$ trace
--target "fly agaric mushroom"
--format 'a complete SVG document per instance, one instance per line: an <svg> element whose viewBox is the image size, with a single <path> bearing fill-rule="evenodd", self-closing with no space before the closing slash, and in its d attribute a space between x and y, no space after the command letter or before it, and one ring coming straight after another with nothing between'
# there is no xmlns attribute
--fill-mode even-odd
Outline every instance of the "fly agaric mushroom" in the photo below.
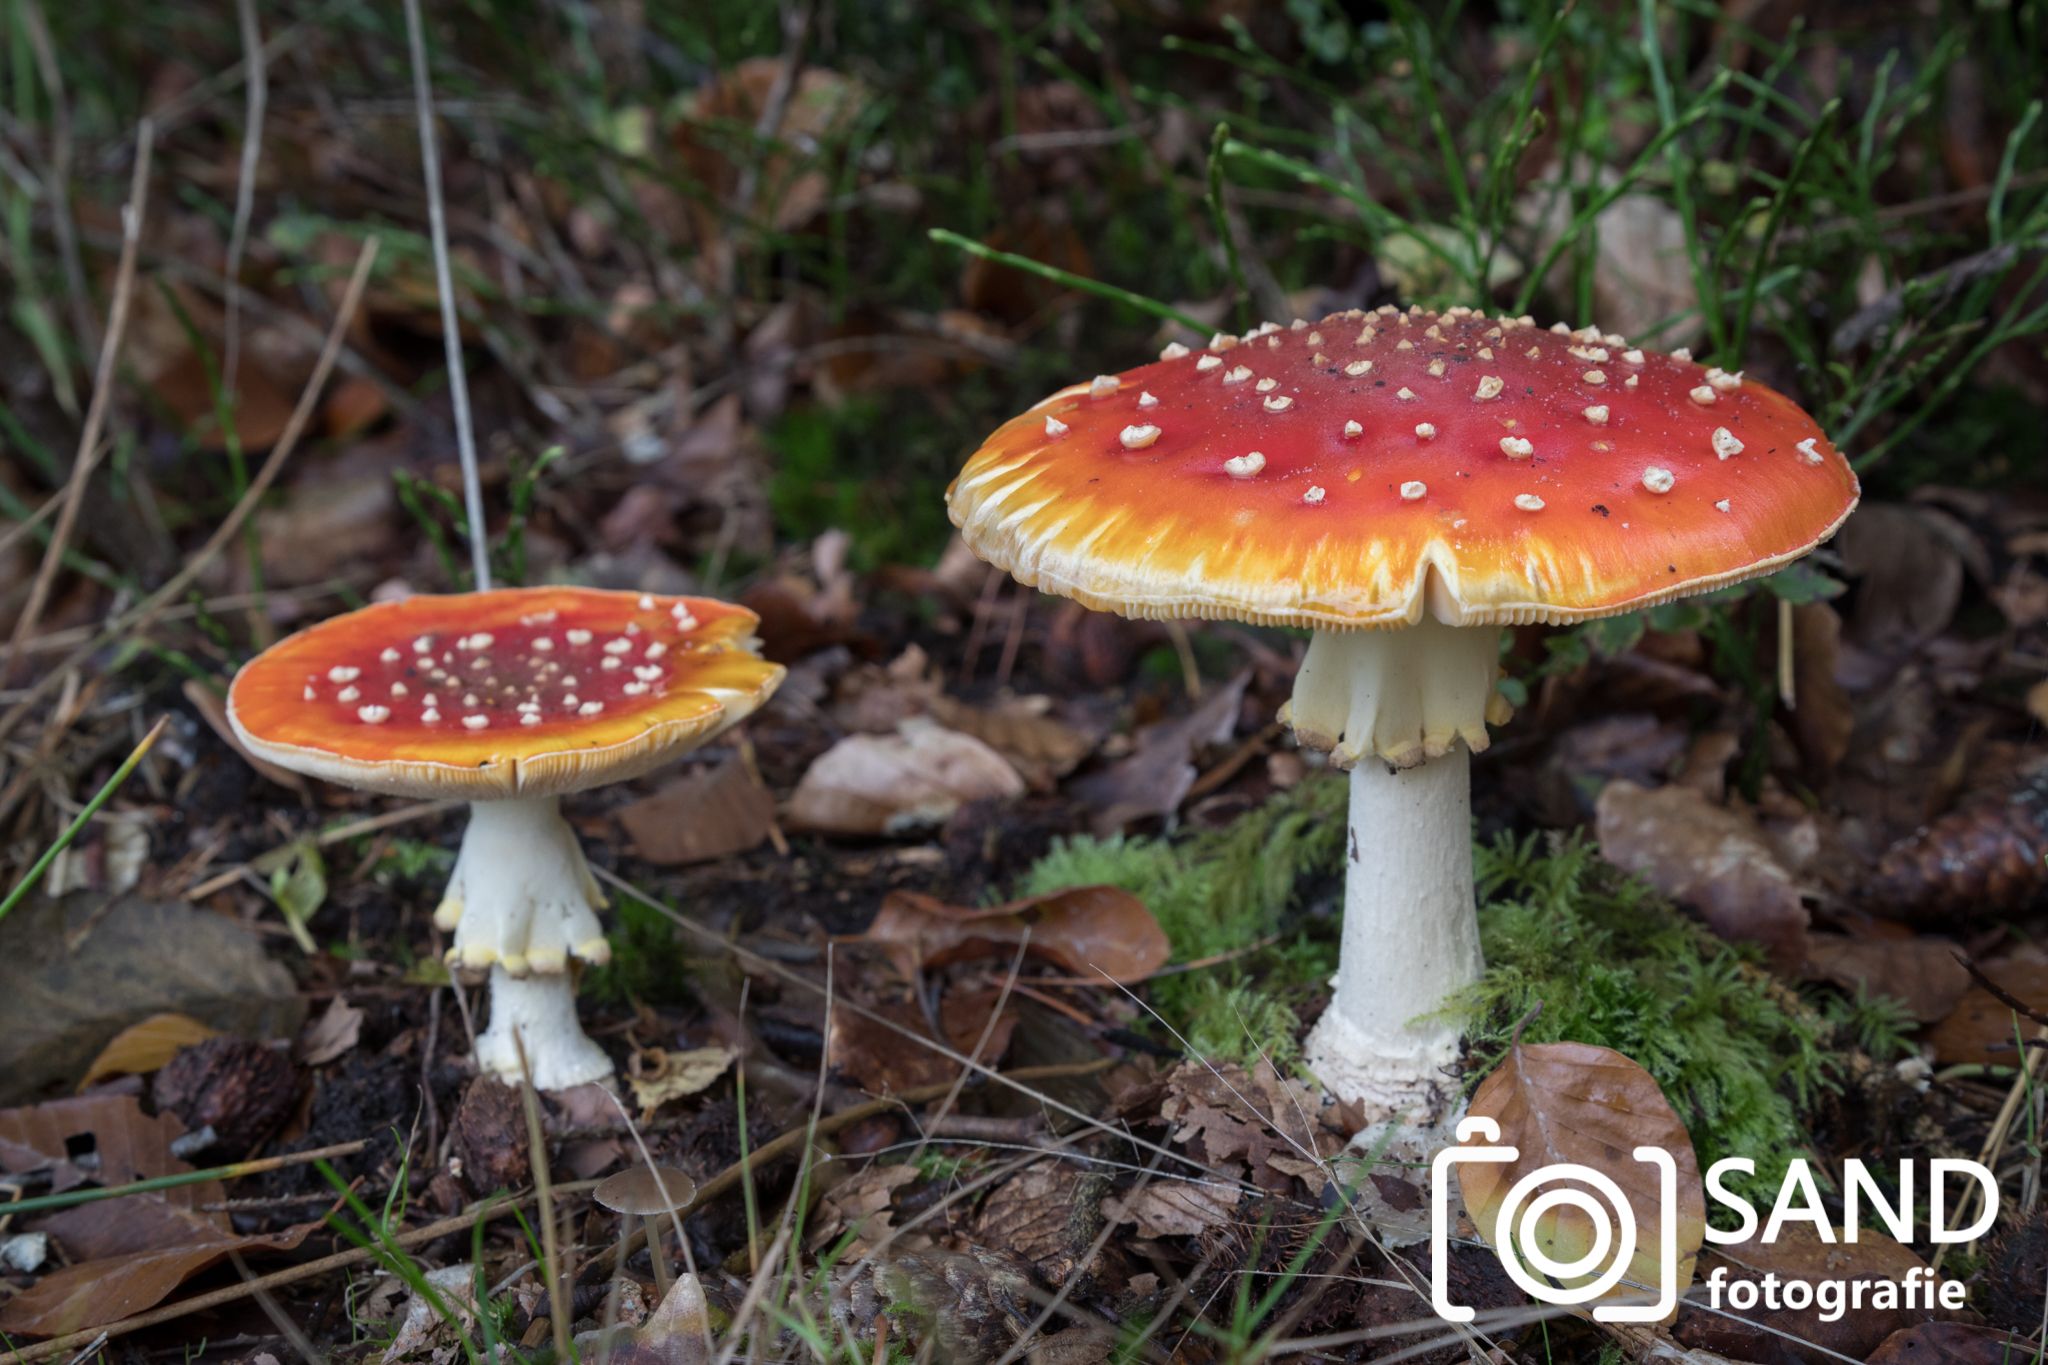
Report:
<svg viewBox="0 0 2048 1365"><path fill-rule="evenodd" d="M447 961L467 973L490 970L490 1026L476 1041L481 1069L516 1085L524 1076L515 1037L522 1038L534 1085L552 1091L607 1078L613 1065L576 1022L573 964L607 962L610 951L593 912L605 903L559 806L560 795L638 776L701 744L750 713L773 693L785 670L751 652L758 617L742 608L706 599L547 587L404 599L327 620L269 648L237 673L227 703L233 729L252 754L284 768L389 796L463 797L473 802L459 857L434 923L455 933Z"/></svg>
<svg viewBox="0 0 2048 1365"><path fill-rule="evenodd" d="M1443 1097L1443 1068L1456 1058L1459 1032L1441 1008L1481 971L1470 852L1468 756L1509 713L1496 688L1502 626L1576 621L1639 609L1768 572L1811 551L1842 523L1859 495L1854 474L1806 412L1771 388L1612 336L1454 308L1442 314L1385 307L1213 338L1203 350L1168 345L1159 362L1062 390L1000 428L968 462L947 497L967 545L1024 584L1134 618L1228 618L1314 631L1285 713L1299 739L1351 772L1346 908L1335 997L1308 1041L1309 1064L1330 1090L1390 1113Z"/></svg>

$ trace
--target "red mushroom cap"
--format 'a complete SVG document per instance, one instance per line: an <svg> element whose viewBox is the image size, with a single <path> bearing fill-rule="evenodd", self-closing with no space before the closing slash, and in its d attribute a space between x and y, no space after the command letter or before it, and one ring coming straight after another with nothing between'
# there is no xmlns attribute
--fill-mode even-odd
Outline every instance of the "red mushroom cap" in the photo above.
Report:
<svg viewBox="0 0 2048 1365"><path fill-rule="evenodd" d="M1063 390L998 429L949 489L949 513L972 549L1025 584L1129 616L1225 618L1325 628L1399 627L1430 613L1451 624L1562 622L1628 611L1766 572L1808 552L1834 532L1858 500L1856 476L1805 411L1769 387L1586 329L1574 333L1455 308L1443 314L1383 307L1215 339L1201 352L1170 345L1161 361Z"/></svg>
<svg viewBox="0 0 2048 1365"><path fill-rule="evenodd" d="M758 617L746 609L712 600L545 586L453 596L421 596L374 606L320 623L271 647L239 671L227 699L230 722L251 753L284 767L355 787L392 794L480 799L541 796L583 789L638 775L697 745L753 711L772 694L786 670L750 652Z"/></svg>

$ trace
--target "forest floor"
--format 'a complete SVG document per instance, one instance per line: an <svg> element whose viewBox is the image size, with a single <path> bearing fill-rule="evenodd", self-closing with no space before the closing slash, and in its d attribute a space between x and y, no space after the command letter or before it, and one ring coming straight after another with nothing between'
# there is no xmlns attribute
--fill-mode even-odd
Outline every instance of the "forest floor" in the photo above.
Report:
<svg viewBox="0 0 2048 1365"><path fill-rule="evenodd" d="M450 976L433 918L465 821L459 803L372 797L257 764L225 721L235 670L288 633L362 604L474 585L403 7L0 6L0 186L11 325L0 336L0 1114L0 1338L11 1360L660 1360L2040 1360L2048 1345L2048 1218L2041 1191L2048 1040L2048 167L2048 5L1395 5L1367 21L1334 4L467 5L426 16L450 273L496 579L722 597L749 607L786 681L746 724L673 766L564 805L608 894L611 961L582 978L581 1017L620 1069L619 1090L538 1095L476 1075L483 992ZM1471 307L1610 329L1768 382L1809 408L1863 478L1863 504L1832 543L1773 577L1625 618L1511 631L1504 684L1517 710L1472 768L1486 978L1465 1000L1461 1091L1581 1043L1631 1058L1699 1156L1754 1158L1758 1191L1804 1159L1838 1219L1847 1161L1982 1160L2000 1184L1994 1231L1965 1246L1883 1235L1707 1249L1696 1272L1896 1282L1926 1265L1965 1287L1962 1311L1711 1311L1694 1297L1668 1325L1625 1329L1530 1305L1477 1236L1452 1239L1449 1279L1483 1314L1462 1328L1430 1311L1425 1176L1406 1155L1347 1147L1359 1121L1300 1065L1337 956L1346 784L1276 721L1307 639L1296 630L1130 621L1018 587L951 534L943 490L984 435L1055 388L1224 330L1386 304ZM678 1285L595 1186L646 1162L683 1171L695 1191L662 1229Z"/></svg>

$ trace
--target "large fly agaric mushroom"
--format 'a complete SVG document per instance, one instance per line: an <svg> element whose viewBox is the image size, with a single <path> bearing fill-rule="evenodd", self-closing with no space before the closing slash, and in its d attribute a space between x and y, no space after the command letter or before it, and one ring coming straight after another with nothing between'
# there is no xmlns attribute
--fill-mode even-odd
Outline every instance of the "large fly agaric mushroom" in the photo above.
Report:
<svg viewBox="0 0 2048 1365"><path fill-rule="evenodd" d="M251 661L235 678L227 704L232 726L251 754L288 769L389 796L464 797L473 803L459 858L434 922L455 932L448 962L466 972L490 971L490 1027L476 1042L481 1069L516 1085L522 1078L519 1037L536 1087L554 1090L607 1078L612 1063L576 1022L573 964L606 962L610 951L593 912L605 903L559 806L560 795L635 777L699 745L756 709L777 687L785 670L752 653L755 614L713 600L546 586L410 599L366 608L298 632Z"/></svg>
<svg viewBox="0 0 2048 1365"><path fill-rule="evenodd" d="M1469 843L1469 756L1509 711L1495 690L1503 626L1571 622L1638 609L1768 572L1811 551L1838 527L1857 501L1856 477L1810 417L1778 392L1676 354L1649 353L1616 336L1455 309L1441 314L1385 307L1166 348L1159 362L1064 389L996 431L948 490L951 516L974 551L1027 585L1135 618L1226 618L1314 631L1286 714L1298 738L1351 771L1346 907L1336 996L1309 1039L1309 1063L1330 1090L1392 1113L1438 1098L1460 1034L1441 1006L1481 971Z"/></svg>

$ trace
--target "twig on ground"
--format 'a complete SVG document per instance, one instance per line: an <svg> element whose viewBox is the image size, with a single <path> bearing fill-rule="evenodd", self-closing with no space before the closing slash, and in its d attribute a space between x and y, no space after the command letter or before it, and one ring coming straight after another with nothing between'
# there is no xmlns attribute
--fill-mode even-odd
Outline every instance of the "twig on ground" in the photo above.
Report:
<svg viewBox="0 0 2048 1365"><path fill-rule="evenodd" d="M732 1165L698 1187L695 1197L677 1213L678 1218L691 1215L739 1186L745 1178L797 1152L808 1140L830 1135L870 1117L938 1099L952 1087L951 1081L917 1088L858 1104L789 1130L750 1152L745 1160ZM1087 1062L1022 1068L991 1074L1014 1087L1033 1081L1081 1077L1103 1071L1115 1063L1108 1057ZM636 1252L645 1234L644 1226L625 1237L614 1247L593 1257L584 1272L609 1273L620 1261Z"/></svg>
<svg viewBox="0 0 2048 1365"><path fill-rule="evenodd" d="M236 0L237 17L247 71L244 130L240 155L234 212L223 275L230 284L238 283L253 214L255 185L259 163L267 99L267 67L254 0ZM222 390L228 402L235 403L241 344L240 319L241 290L229 289L224 326Z"/></svg>
<svg viewBox="0 0 2048 1365"><path fill-rule="evenodd" d="M283 469L312 420L321 393L333 369L344 336L359 307L378 253L378 238L365 239L315 368L276 445L237 503L200 549L163 585L48 672L4 717L0 717L0 740L5 738L69 671L85 663L94 650L130 632L140 632L185 591L236 536ZM0 800L0 821L4 819L18 793L12 788Z"/></svg>
<svg viewBox="0 0 2048 1365"><path fill-rule="evenodd" d="M154 124L145 117L138 126L136 153L128 199L122 211L122 248L118 264L107 333L100 349L93 391L57 521L26 602L16 622L4 660L0 658L0 685L6 684L23 642L31 636L44 608L83 505L85 488L99 460L101 435L113 397L118 360L130 310L155 137Z"/></svg>
<svg viewBox="0 0 2048 1365"><path fill-rule="evenodd" d="M0 1212L9 1216L63 1208L214 1180L227 1180L310 1163L332 1157L354 1155L369 1145L369 1139L360 1139L315 1149L146 1179L117 1186L73 1190L0 1204Z"/></svg>
<svg viewBox="0 0 2048 1365"><path fill-rule="evenodd" d="M431 81L419 0L405 0L405 13L419 127L419 139L428 205L430 235L435 267L450 396L462 473L475 591L485 591L491 587L488 526L484 508L450 262L437 142L435 135Z"/></svg>

